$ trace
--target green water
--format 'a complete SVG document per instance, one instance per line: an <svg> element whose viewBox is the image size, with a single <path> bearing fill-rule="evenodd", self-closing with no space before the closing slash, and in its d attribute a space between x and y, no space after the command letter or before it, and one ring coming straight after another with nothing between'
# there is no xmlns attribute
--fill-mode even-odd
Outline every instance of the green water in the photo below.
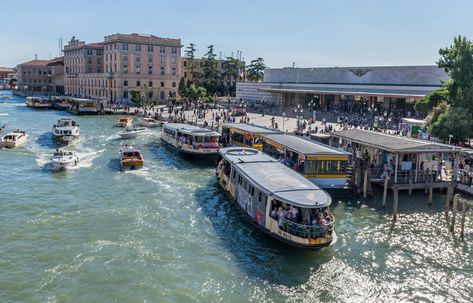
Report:
<svg viewBox="0 0 473 303"><path fill-rule="evenodd" d="M7 121L11 127L26 129L31 138L25 147L13 150L0 150L0 302L306 302L470 302L473 295L473 210L469 212L466 222L466 236L464 240L450 234L442 210L444 193L435 192L433 206L427 207L427 197L420 193L411 196L400 194L399 219L394 225L388 211L382 211L379 192L374 199L334 202L332 208L336 217L337 243L329 248L314 252L295 249L282 245L254 229L230 199L217 188L213 165L183 158L160 142L159 128L143 139L132 141L142 149L146 161L144 170L119 172L118 149L124 142L117 138L118 129L112 127L117 117L77 117L84 139L73 148L83 159L79 168L68 172L54 173L43 167L55 147L51 140L51 127L57 118L68 115L64 112L31 110L24 106L24 99L16 97L12 100L0 100L0 125Z"/></svg>

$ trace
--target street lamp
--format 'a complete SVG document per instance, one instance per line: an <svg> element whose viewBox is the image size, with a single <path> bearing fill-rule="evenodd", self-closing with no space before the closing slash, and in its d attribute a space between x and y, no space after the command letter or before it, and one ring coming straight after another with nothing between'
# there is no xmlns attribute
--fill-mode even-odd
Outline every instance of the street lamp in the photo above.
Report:
<svg viewBox="0 0 473 303"><path fill-rule="evenodd" d="M313 123L316 123L316 111L315 109L316 105L316 101L313 99L312 98L308 105L308 107L312 109L312 117Z"/></svg>
<svg viewBox="0 0 473 303"><path fill-rule="evenodd" d="M304 117L302 116L303 110L303 109L301 105L299 104L295 107L294 108L294 113L296 114L297 122L297 131L301 130L300 129L300 120Z"/></svg>
<svg viewBox="0 0 473 303"><path fill-rule="evenodd" d="M261 101L262 111L262 115L264 118L265 114L265 107L267 103L267 101L264 96Z"/></svg>
<svg viewBox="0 0 473 303"><path fill-rule="evenodd" d="M453 137L453 135L449 135L449 143L447 144L451 145L451 140Z"/></svg>
<svg viewBox="0 0 473 303"><path fill-rule="evenodd" d="M286 133L285 129L285 125L286 113L284 112L282 113L283 121L283 129L284 135Z"/></svg>

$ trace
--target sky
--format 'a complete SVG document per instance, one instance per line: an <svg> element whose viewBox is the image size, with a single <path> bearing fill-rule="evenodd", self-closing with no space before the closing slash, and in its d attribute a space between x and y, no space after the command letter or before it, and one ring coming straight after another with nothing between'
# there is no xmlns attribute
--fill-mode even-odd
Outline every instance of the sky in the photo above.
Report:
<svg viewBox="0 0 473 303"><path fill-rule="evenodd" d="M440 0L258 0L225 1L197 0L164 1L82 0L78 1L34 0L10 1L1 5L0 13L2 24L0 31L0 66L12 66L33 59L36 53L39 59L48 59L60 55L58 39L62 37L64 46L74 36L86 42L102 42L104 36L115 33L139 33L171 38L180 38L185 48L191 42L197 45L199 55L204 54L207 46L213 44L218 56L236 56L238 49L247 63L258 57L264 58L266 65L273 68L290 66L301 67L418 65L432 65L438 60L438 49L451 45L454 37L461 35L473 40L473 0L444 1Z"/></svg>

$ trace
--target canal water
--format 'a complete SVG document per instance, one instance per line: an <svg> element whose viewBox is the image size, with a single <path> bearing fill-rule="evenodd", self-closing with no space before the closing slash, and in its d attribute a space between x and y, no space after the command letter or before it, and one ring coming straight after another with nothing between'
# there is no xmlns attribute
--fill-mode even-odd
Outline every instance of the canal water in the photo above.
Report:
<svg viewBox="0 0 473 303"><path fill-rule="evenodd" d="M83 158L79 168L68 172L52 173L45 164L56 146L51 142L51 127L56 120L69 114L56 111L35 111L24 106L24 98L0 99L0 124L7 122L10 128L22 128L30 134L26 147L12 150L0 150L0 302L316 302L470 302L473 295L473 210L466 219L466 236L464 240L450 233L442 209L445 193L435 192L433 206L428 207L425 194L400 195L399 217L396 223L391 222L390 210L381 210L381 194L365 201L357 199L334 201L332 207L336 220L337 242L331 247L318 251L307 251L291 248L274 241L252 227L235 205L216 185L214 165L184 158L161 143L158 128L145 138L128 142L142 148L146 162L145 169L120 173L117 150L126 142L118 139L118 129L114 128L115 116L87 116L75 117L81 128L84 139L72 148Z"/></svg>

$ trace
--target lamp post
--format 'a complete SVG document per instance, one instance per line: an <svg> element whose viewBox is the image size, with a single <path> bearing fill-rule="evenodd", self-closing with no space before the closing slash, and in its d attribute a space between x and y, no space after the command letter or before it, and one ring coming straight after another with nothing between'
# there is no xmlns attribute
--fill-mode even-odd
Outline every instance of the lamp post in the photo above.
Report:
<svg viewBox="0 0 473 303"><path fill-rule="evenodd" d="M451 145L451 140L453 137L453 135L449 135L449 141L448 145Z"/></svg>
<svg viewBox="0 0 473 303"><path fill-rule="evenodd" d="M312 109L312 117L313 123L316 123L316 112L315 108L316 106L316 101L313 99L312 98L308 105L309 109Z"/></svg>
<svg viewBox="0 0 473 303"><path fill-rule="evenodd" d="M267 101L264 96L261 101L262 109L262 115L264 118L265 114L265 109L267 102Z"/></svg>
<svg viewBox="0 0 473 303"><path fill-rule="evenodd" d="M283 121L283 130L284 134L286 134L285 127L286 113L284 112L282 113Z"/></svg>
<svg viewBox="0 0 473 303"><path fill-rule="evenodd" d="M301 130L300 129L300 121L303 117L302 118L303 109L301 105L299 104L295 107L294 108L294 113L296 114L297 122L297 131Z"/></svg>

